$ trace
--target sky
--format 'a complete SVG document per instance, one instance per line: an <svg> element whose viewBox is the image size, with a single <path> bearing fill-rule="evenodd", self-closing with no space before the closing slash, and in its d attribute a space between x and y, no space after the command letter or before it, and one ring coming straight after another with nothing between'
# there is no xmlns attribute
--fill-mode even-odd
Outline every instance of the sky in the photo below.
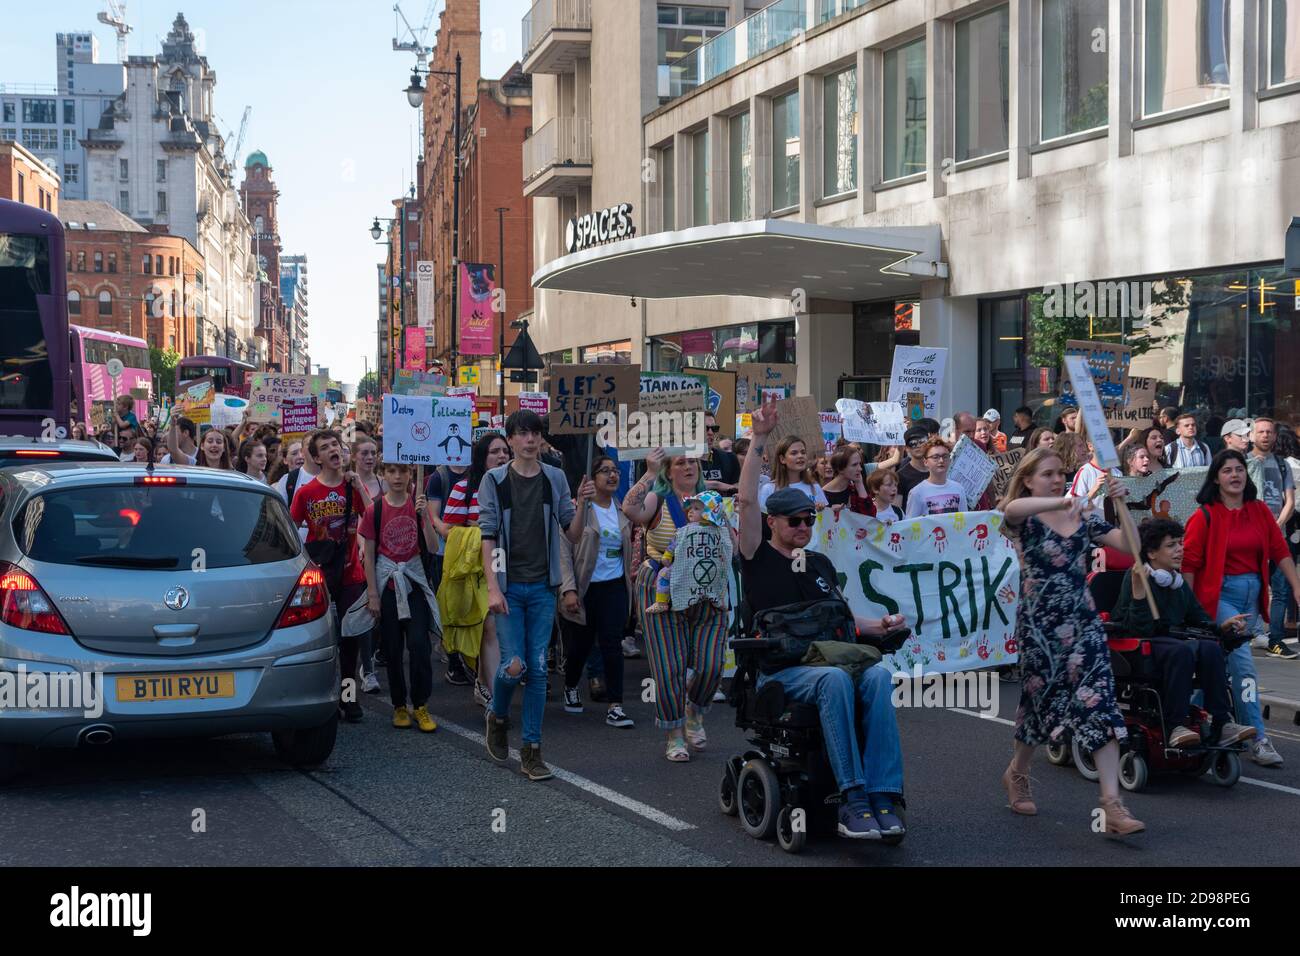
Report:
<svg viewBox="0 0 1300 956"><path fill-rule="evenodd" d="M385 255L368 234L373 218L393 215L392 201L409 187L419 146L419 111L410 107L404 94L415 57L391 49L397 21L389 0L126 0L129 55L156 55L178 11L184 13L217 77L214 108L224 133L236 132L245 106L253 107L238 165L255 149L267 153L279 191L279 225L284 254L307 254L309 266L309 350L312 362L327 367L334 378L354 385L375 361L377 308L376 265ZM98 38L100 61L116 61L117 34L95 18L108 5L100 0L51 0L27 5L0 30L0 83L55 84L55 33L92 30ZM531 0L481 0L483 75L497 79L521 56L521 22ZM418 31L430 0L400 0L407 17ZM432 45L439 19L436 12L426 43ZM432 0L439 14L446 0Z"/></svg>

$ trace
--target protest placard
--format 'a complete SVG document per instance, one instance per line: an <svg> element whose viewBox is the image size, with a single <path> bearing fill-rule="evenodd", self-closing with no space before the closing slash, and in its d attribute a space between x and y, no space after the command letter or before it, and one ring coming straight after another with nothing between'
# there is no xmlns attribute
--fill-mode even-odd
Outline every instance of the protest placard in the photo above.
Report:
<svg viewBox="0 0 1300 956"><path fill-rule="evenodd" d="M939 420L939 405L945 372L947 349L939 347L905 346L895 346L890 384L887 400L907 409L909 402L908 396L915 393L924 396L926 416Z"/></svg>
<svg viewBox="0 0 1300 956"><path fill-rule="evenodd" d="M666 455L703 456L707 450L704 415L709 380L703 375L654 372L641 373L639 380L639 406L636 415L619 416L616 431L617 440L604 442L617 448L620 460L642 460L656 448L663 448Z"/></svg>
<svg viewBox="0 0 1300 956"><path fill-rule="evenodd" d="M286 434L302 434L316 429L320 414L319 400L315 395L309 396L296 396L284 399L280 405L280 416L282 432Z"/></svg>
<svg viewBox="0 0 1300 956"><path fill-rule="evenodd" d="M402 462L415 465L469 465L473 440L472 403L470 399L439 396L404 396L388 394L383 397L383 461L388 462Z"/></svg>
<svg viewBox="0 0 1300 956"><path fill-rule="evenodd" d="M1088 436L1096 449L1098 461L1103 468L1118 468L1120 464L1119 457L1108 428L1104 407L1093 378L1092 367L1084 355L1067 355L1064 360L1066 375L1073 385L1073 395L1087 430Z"/></svg>
<svg viewBox="0 0 1300 956"><path fill-rule="evenodd" d="M1132 349L1124 345L1086 340L1071 340L1066 343L1065 358L1080 357L1086 361L1108 425L1123 426L1126 420L1124 413L1129 404L1128 388ZM1072 384L1068 375L1061 375L1061 404L1067 406L1077 405L1077 387ZM1150 401L1154 404L1154 384Z"/></svg>
<svg viewBox="0 0 1300 956"><path fill-rule="evenodd" d="M1146 427L1153 423L1158 412L1156 403L1158 382L1155 378L1133 376L1129 376L1124 407L1108 408L1107 421L1110 426L1127 429Z"/></svg>
<svg viewBox="0 0 1300 956"><path fill-rule="evenodd" d="M824 447L821 431L820 415L815 401L812 397L803 396L781 400L776 403L777 421L767 440L767 447L772 449L772 455L787 436L794 436L802 440L810 463L817 455L821 454Z"/></svg>
<svg viewBox="0 0 1300 956"><path fill-rule="evenodd" d="M356 414L356 421L373 424L377 424L380 419L380 406L378 402L371 401L364 399L358 399L355 406Z"/></svg>
<svg viewBox="0 0 1300 956"><path fill-rule="evenodd" d="M273 373L253 373L249 396L250 408L249 421L255 423L272 422L278 424L281 406L285 399L308 396L323 397L328 386L328 380L325 376L288 375Z"/></svg>
<svg viewBox="0 0 1300 956"><path fill-rule="evenodd" d="M188 418L197 426L211 424L211 408L217 393L211 376L205 376L189 383L179 396L184 417Z"/></svg>
<svg viewBox="0 0 1300 956"><path fill-rule="evenodd" d="M399 369L394 378L392 388L392 394L412 396L438 396L445 395L448 384L448 377L441 374L404 369Z"/></svg>
<svg viewBox="0 0 1300 956"><path fill-rule="evenodd" d="M953 450L948 479L961 485L966 493L968 503L973 506L980 500L997 471L997 464L971 440L964 435L957 443Z"/></svg>
<svg viewBox="0 0 1300 956"><path fill-rule="evenodd" d="M820 417L825 454L829 456L833 454L837 444L843 436L841 415L837 412L820 412Z"/></svg>
<svg viewBox="0 0 1300 956"><path fill-rule="evenodd" d="M997 468L992 480L991 485L995 501L1000 501L1005 494L1015 470L1026 453L1026 448L1014 448L1002 453L998 453L992 456Z"/></svg>
<svg viewBox="0 0 1300 956"><path fill-rule="evenodd" d="M736 414L753 413L762 403L762 388L783 390L778 398L789 397L796 385L797 367L793 364L744 363L733 366L736 373Z"/></svg>
<svg viewBox="0 0 1300 956"><path fill-rule="evenodd" d="M1019 658L1015 630L1019 594L1020 563L1013 544L999 532L1003 516L996 512L967 512L908 519L890 525L843 510L837 514L828 509L821 512L808 548L825 554L834 564L840 586L856 617L877 619L887 614L902 614L914 632L902 649L882 661L892 671L935 673L962 671L1011 664Z"/></svg>
<svg viewBox="0 0 1300 956"><path fill-rule="evenodd" d="M723 430L718 437L728 437L727 433L735 419L737 407L736 401L737 375L733 370L711 370L703 370L708 382L709 390L705 409L715 416L716 422Z"/></svg>
<svg viewBox="0 0 1300 956"><path fill-rule="evenodd" d="M608 412L617 416L622 406L628 413L638 409L641 371L638 365L586 364L582 365L553 365L550 369L549 405L550 409L550 432L555 435L570 434L588 434L596 432L601 425L600 414Z"/></svg>
<svg viewBox="0 0 1300 956"><path fill-rule="evenodd" d="M518 397L519 409L532 411L544 419L548 418L550 407L549 394L538 392L521 392Z"/></svg>
<svg viewBox="0 0 1300 956"><path fill-rule="evenodd" d="M248 401L235 395L220 394L215 397L210 412L210 422L215 427L222 428L241 425L244 410L248 407Z"/></svg>
<svg viewBox="0 0 1300 956"><path fill-rule="evenodd" d="M896 402L866 403L850 399L841 399L836 402L836 407L842 417L844 437L850 441L886 446L902 446L906 426L903 410Z"/></svg>

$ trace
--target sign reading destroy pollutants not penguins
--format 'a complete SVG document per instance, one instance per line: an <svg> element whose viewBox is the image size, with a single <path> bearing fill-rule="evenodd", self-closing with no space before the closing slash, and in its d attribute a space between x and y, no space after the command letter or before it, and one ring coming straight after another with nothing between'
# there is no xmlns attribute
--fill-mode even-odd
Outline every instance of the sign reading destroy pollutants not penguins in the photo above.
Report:
<svg viewBox="0 0 1300 956"><path fill-rule="evenodd" d="M473 399L424 396L405 396L388 394L383 397L383 461L420 465L437 465L466 466L470 464L473 439Z"/></svg>

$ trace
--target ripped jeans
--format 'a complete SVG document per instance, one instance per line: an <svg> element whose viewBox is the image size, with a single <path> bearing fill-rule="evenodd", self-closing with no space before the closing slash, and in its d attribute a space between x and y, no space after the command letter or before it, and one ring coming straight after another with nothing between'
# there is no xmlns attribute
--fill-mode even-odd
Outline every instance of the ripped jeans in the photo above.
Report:
<svg viewBox="0 0 1300 956"><path fill-rule="evenodd" d="M491 707L494 714L500 719L508 716L513 693L523 677L531 672L524 694L522 739L525 744L540 744L542 722L546 700L547 676L546 657L556 610L556 591L545 581L531 583L507 583L505 594L509 614L493 616L502 660L494 679ZM517 660L523 663L523 669L513 677L509 673L510 665Z"/></svg>

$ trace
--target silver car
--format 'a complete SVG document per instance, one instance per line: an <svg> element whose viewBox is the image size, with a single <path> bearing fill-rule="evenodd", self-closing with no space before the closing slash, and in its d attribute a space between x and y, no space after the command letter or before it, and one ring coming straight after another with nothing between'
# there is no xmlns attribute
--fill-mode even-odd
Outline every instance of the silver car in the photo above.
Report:
<svg viewBox="0 0 1300 956"><path fill-rule="evenodd" d="M296 765L318 765L332 753L338 721L337 626L321 572L306 556L282 499L272 489L238 473L197 468L83 463L0 469L0 781L19 773L34 748L107 744L116 739L270 731L279 756Z"/></svg>
<svg viewBox="0 0 1300 956"><path fill-rule="evenodd" d="M31 438L1 437L0 442L0 468L19 466L38 466L60 462L90 462L111 463L120 461L119 455L106 445L92 440L61 439L53 441L46 441Z"/></svg>

